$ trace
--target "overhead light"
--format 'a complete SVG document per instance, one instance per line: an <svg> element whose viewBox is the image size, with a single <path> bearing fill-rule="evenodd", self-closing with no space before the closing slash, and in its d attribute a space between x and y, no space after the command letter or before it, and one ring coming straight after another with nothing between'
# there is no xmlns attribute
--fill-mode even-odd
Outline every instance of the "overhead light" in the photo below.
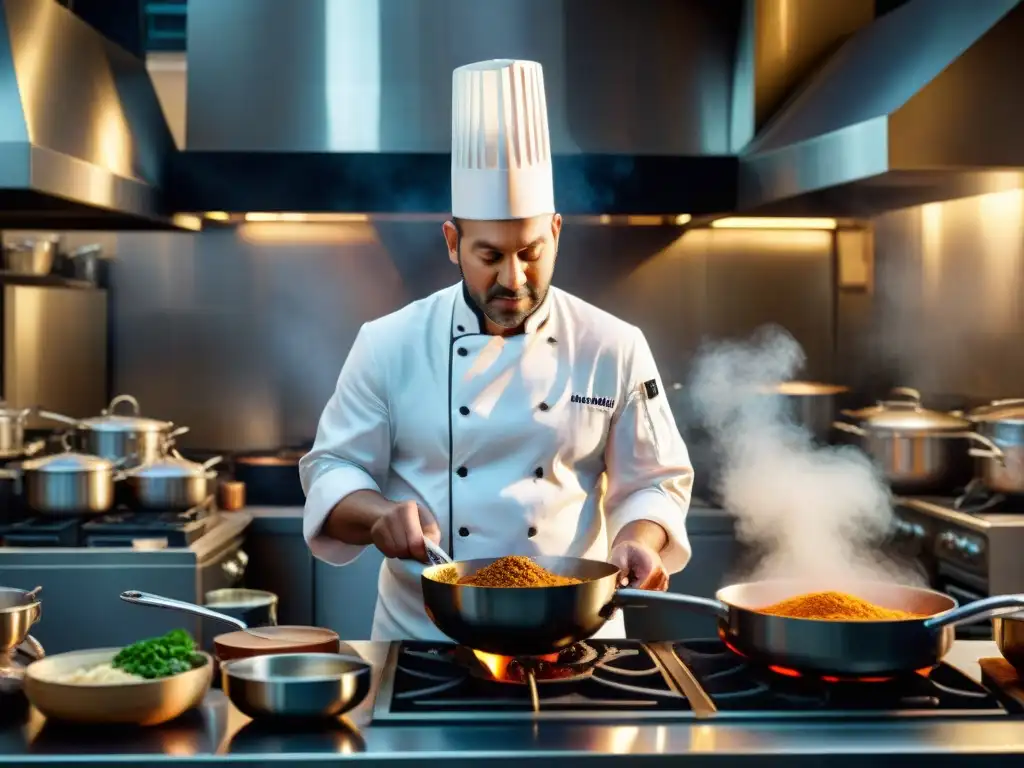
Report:
<svg viewBox="0 0 1024 768"><path fill-rule="evenodd" d="M368 214L354 213L317 213L283 212L270 213L264 212L251 212L244 215L245 222L278 222L301 223L366 223L369 219Z"/></svg>
<svg viewBox="0 0 1024 768"><path fill-rule="evenodd" d="M677 226L684 226L692 220L692 215L688 214L678 214L674 219L674 224Z"/></svg>
<svg viewBox="0 0 1024 768"><path fill-rule="evenodd" d="M230 214L226 212L222 211L211 211L204 214L205 218L215 221L230 221Z"/></svg>
<svg viewBox="0 0 1024 768"><path fill-rule="evenodd" d="M711 227L727 229L791 229L814 230L834 230L837 226L836 220L831 218L798 218L776 217L727 217L711 221Z"/></svg>

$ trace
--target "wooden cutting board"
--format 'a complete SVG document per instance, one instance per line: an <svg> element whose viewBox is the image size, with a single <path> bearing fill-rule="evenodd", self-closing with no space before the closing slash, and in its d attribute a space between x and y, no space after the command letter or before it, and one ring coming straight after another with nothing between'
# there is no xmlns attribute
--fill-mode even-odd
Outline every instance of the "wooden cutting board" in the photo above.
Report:
<svg viewBox="0 0 1024 768"><path fill-rule="evenodd" d="M1012 665L1002 657L980 659L979 664L982 671L982 683L991 689L1001 691L1024 708L1024 679Z"/></svg>

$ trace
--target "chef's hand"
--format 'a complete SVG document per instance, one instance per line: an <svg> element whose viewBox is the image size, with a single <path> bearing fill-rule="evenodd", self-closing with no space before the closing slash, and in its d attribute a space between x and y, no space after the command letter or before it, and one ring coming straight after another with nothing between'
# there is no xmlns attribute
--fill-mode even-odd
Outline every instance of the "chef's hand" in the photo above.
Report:
<svg viewBox="0 0 1024 768"><path fill-rule="evenodd" d="M624 541L615 545L610 552L609 561L620 569L621 579L631 586L639 589L657 591L666 591L669 584L669 578L659 554L652 548L642 543L633 541Z"/></svg>
<svg viewBox="0 0 1024 768"><path fill-rule="evenodd" d="M441 533L436 520L430 512L412 501L395 502L391 509L376 521L370 531L373 544L388 558L415 559L425 563L429 562L424 541L425 537L436 544L440 542Z"/></svg>

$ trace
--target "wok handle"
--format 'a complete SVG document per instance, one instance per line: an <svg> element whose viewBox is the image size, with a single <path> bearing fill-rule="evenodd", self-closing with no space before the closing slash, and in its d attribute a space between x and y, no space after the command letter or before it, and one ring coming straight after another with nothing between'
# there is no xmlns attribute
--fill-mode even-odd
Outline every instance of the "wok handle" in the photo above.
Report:
<svg viewBox="0 0 1024 768"><path fill-rule="evenodd" d="M969 603L924 621L924 626L929 629L940 629L1018 612L1024 610L1024 594L994 596Z"/></svg>
<svg viewBox="0 0 1024 768"><path fill-rule="evenodd" d="M650 604L663 603L703 613L710 613L719 618L727 618L729 614L729 606L717 600L695 596L630 588L622 588L617 590L612 600L613 607L647 606Z"/></svg>
<svg viewBox="0 0 1024 768"><path fill-rule="evenodd" d="M234 617L214 611L204 607L182 601L138 591L130 590L121 593L120 598L126 602L134 604L180 611L224 622L244 631L248 631L248 624Z"/></svg>

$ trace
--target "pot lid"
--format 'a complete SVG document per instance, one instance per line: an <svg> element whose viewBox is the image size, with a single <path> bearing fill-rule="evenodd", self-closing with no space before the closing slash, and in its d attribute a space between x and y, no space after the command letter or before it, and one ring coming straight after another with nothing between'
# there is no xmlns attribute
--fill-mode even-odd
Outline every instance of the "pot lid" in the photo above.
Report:
<svg viewBox="0 0 1024 768"><path fill-rule="evenodd" d="M76 472L106 470L112 470L115 463L101 457L72 451L31 459L22 463L23 469L45 472Z"/></svg>
<svg viewBox="0 0 1024 768"><path fill-rule="evenodd" d="M128 475L154 478L195 477L205 475L213 466L221 461L221 457L217 457L208 461L204 464L191 461L183 457L175 451L172 455L166 455L156 460L133 468L127 471Z"/></svg>
<svg viewBox="0 0 1024 768"><path fill-rule="evenodd" d="M994 401L971 411L968 417L973 422L1024 424L1024 399L1009 399Z"/></svg>
<svg viewBox="0 0 1024 768"><path fill-rule="evenodd" d="M845 415L860 420L866 428L896 431L953 431L967 429L971 423L961 415L922 408L919 392L904 387L892 391L891 396L905 398L879 401L875 405L853 411L844 411Z"/></svg>
<svg viewBox="0 0 1024 768"><path fill-rule="evenodd" d="M91 430L97 431L120 432L164 432L172 427L172 423L144 417L113 414L108 414L100 416L88 418L81 420L81 424Z"/></svg>
<svg viewBox="0 0 1024 768"><path fill-rule="evenodd" d="M115 432L161 432L169 430L173 425L169 422L140 416L140 407L138 401L130 395L123 394L114 398L100 416L83 419L81 424L91 430ZM128 404L133 412L129 415L116 413L117 407L123 404Z"/></svg>

